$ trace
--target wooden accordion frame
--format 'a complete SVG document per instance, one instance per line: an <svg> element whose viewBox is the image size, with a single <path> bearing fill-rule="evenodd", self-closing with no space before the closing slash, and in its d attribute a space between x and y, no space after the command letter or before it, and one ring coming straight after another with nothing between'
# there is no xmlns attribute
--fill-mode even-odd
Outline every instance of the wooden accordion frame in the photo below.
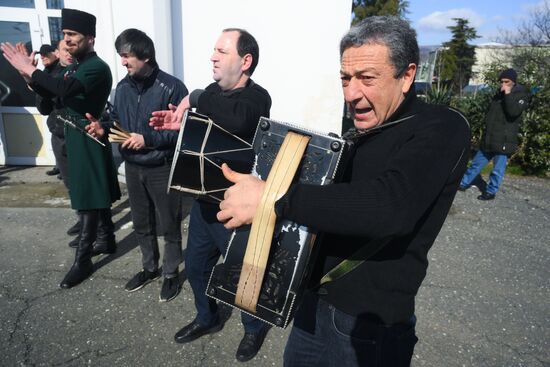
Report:
<svg viewBox="0 0 550 367"><path fill-rule="evenodd" d="M314 243L317 237L317 232L297 223L275 217L273 204L292 182L322 185L330 184L337 180L342 173L342 161L346 159L350 146L340 138L303 129L292 124L277 121L261 117L253 142L254 160L253 174L266 181L266 187L263 198L252 225L243 226L233 231L223 262L213 269L206 292L208 296L239 309L272 325L283 328L291 321L302 294L306 287L315 253Z"/></svg>

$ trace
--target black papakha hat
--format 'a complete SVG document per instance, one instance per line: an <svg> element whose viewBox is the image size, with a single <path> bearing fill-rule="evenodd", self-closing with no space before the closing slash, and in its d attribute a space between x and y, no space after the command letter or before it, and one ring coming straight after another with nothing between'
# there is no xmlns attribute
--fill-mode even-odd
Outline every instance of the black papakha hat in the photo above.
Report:
<svg viewBox="0 0 550 367"><path fill-rule="evenodd" d="M499 77L499 79L508 79L515 83L516 83L517 77L517 73L514 69L510 68L503 71L502 72Z"/></svg>
<svg viewBox="0 0 550 367"><path fill-rule="evenodd" d="M47 55L50 53L55 52L56 48L54 46L47 44L45 44L40 47L39 54L43 56Z"/></svg>
<svg viewBox="0 0 550 367"><path fill-rule="evenodd" d="M62 8L62 24L61 29L67 29L72 30L82 34L85 36L96 36L96 18L94 15L78 10L74 9Z"/></svg>

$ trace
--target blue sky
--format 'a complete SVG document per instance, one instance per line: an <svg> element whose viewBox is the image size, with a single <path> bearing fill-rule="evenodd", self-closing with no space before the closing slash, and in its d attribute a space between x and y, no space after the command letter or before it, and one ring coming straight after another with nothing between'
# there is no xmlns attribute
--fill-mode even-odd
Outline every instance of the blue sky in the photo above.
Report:
<svg viewBox="0 0 550 367"><path fill-rule="evenodd" d="M508 30L513 31L529 14L537 5L544 1L538 0L465 0L460 1L452 0L448 1L442 0L409 0L409 4L407 17L417 32L420 45L437 45L451 39L451 33L445 26L454 25L452 18L465 18L469 20L469 24L474 27L481 38L471 42L477 44L492 42L501 34L499 30Z"/></svg>

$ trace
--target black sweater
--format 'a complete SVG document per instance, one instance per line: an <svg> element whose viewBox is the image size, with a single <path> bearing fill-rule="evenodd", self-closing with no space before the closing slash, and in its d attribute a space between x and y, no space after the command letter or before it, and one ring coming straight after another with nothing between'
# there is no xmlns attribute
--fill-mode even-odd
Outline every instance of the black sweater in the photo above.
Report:
<svg viewBox="0 0 550 367"><path fill-rule="evenodd" d="M256 83L250 78L245 87L235 89L227 91L223 91L217 83L212 83L204 90L194 90L190 96L190 103L191 107L197 107L197 112L208 116L216 123L228 131L251 143L253 139L260 117L269 117L271 105L271 99L267 91Z"/></svg>
<svg viewBox="0 0 550 367"><path fill-rule="evenodd" d="M342 277L321 287L319 295L340 310L354 316L375 318L386 324L405 322L414 314L414 298L426 273L428 263L427 254L442 226L453 200L468 159L469 127L465 118L456 111L443 107L424 104L411 93L387 122L413 115L413 117L366 136L358 144L354 157L350 163L342 183L324 186L297 184L277 203L277 212L284 217L326 233L320 245L320 254L312 276L312 285L318 284L320 278L341 261L348 258L363 246L370 246L372 251L379 250L356 269Z"/></svg>
<svg viewBox="0 0 550 367"><path fill-rule="evenodd" d="M190 107L196 107L197 112L208 116L217 124L231 133L251 143L253 139L260 117L269 117L271 105L271 98L268 92L263 88L249 79L244 87L227 91L223 91L217 83L213 83L207 86L205 90L199 89L193 91L190 95ZM215 215L219 210L218 205L202 200L198 200L202 208L202 214L207 222L212 223L219 223Z"/></svg>

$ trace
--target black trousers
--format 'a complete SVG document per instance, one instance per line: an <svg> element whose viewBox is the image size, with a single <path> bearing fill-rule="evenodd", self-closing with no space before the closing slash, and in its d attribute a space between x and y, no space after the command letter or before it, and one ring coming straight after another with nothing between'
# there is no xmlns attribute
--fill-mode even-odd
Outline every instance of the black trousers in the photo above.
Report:
<svg viewBox="0 0 550 367"><path fill-rule="evenodd" d="M69 189L69 175L67 153L66 155L65 138L61 137L51 134L51 142L57 168L58 168L62 177L63 182L67 189Z"/></svg>
<svg viewBox="0 0 550 367"><path fill-rule="evenodd" d="M157 236L163 235L165 242L162 269L163 275L167 277L175 276L178 272L178 267L182 261L182 246L181 225L183 217L182 208L182 196L178 193L167 193L168 182L171 165L167 163L161 166L153 167L142 166L126 162L126 180L134 228L142 254L142 265L145 270L154 271L158 269L160 255ZM158 234L157 231L157 217L158 219Z"/></svg>

